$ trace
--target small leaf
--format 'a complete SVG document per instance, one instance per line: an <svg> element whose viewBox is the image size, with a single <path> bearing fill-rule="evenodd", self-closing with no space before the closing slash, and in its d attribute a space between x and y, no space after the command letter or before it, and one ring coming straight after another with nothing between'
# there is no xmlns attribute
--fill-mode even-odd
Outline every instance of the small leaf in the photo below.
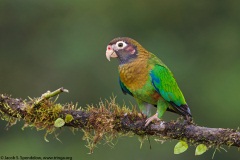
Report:
<svg viewBox="0 0 240 160"><path fill-rule="evenodd" d="M204 153L205 151L206 153L207 147L207 146L203 144L199 144L196 148L195 153L195 155L200 155Z"/></svg>
<svg viewBox="0 0 240 160"><path fill-rule="evenodd" d="M65 121L61 118L59 118L55 120L54 125L54 126L58 128L63 126L65 123Z"/></svg>
<svg viewBox="0 0 240 160"><path fill-rule="evenodd" d="M73 120L73 116L69 114L67 114L65 118L65 122L68 123L69 123Z"/></svg>
<svg viewBox="0 0 240 160"><path fill-rule="evenodd" d="M188 149L188 145L185 141L181 141L177 143L174 148L174 154L180 154L184 152Z"/></svg>

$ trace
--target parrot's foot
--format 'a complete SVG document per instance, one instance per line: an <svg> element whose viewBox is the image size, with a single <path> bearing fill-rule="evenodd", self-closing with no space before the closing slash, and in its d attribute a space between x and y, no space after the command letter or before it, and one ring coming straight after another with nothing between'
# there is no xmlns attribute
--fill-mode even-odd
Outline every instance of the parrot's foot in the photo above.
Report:
<svg viewBox="0 0 240 160"><path fill-rule="evenodd" d="M187 125L195 124L194 123L192 117L188 116L187 116L185 117L184 118L184 122L183 123Z"/></svg>
<svg viewBox="0 0 240 160"><path fill-rule="evenodd" d="M145 127L149 125L149 123L155 120L159 121L160 119L158 117L158 113L157 113L151 117L148 118L145 122L146 122Z"/></svg>

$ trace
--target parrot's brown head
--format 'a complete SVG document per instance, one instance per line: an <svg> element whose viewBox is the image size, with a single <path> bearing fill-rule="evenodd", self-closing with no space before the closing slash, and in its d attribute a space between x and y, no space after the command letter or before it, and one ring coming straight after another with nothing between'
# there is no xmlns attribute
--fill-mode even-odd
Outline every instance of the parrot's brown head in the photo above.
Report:
<svg viewBox="0 0 240 160"><path fill-rule="evenodd" d="M138 52L145 49L136 41L130 38L126 37L118 37L120 38L116 38L111 41L110 42L107 46L106 53L106 57L110 62L110 58L118 58L120 62L120 64L124 64L130 62L138 57L139 53L141 52Z"/></svg>

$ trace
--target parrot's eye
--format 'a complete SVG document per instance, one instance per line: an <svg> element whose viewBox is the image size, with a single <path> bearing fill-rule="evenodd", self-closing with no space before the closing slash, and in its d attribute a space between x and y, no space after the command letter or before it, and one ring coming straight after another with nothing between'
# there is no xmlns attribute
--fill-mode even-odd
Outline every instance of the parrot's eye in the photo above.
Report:
<svg viewBox="0 0 240 160"><path fill-rule="evenodd" d="M128 45L123 41L118 41L116 44L116 45L118 49L122 49L126 47Z"/></svg>
<svg viewBox="0 0 240 160"><path fill-rule="evenodd" d="M118 47L122 47L123 45L123 43L119 43L118 46Z"/></svg>

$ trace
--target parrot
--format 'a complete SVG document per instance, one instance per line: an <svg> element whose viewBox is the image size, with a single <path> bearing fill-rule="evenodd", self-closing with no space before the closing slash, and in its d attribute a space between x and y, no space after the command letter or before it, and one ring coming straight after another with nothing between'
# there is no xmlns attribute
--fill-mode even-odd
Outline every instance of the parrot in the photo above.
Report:
<svg viewBox="0 0 240 160"><path fill-rule="evenodd" d="M155 55L147 50L140 44L135 40L131 38L127 37L118 37L111 40L106 49L106 58L110 61L111 58L117 58L119 62L118 70L119 72L119 83L122 90L124 94L128 94L134 97L140 110L143 114L147 116L145 126L147 126L153 121L159 121L162 117L165 111L170 111L178 114L184 117L185 120L189 121L192 117L190 110L182 93L172 73L168 67ZM151 107L156 107L157 109L156 114L151 115Z"/></svg>

